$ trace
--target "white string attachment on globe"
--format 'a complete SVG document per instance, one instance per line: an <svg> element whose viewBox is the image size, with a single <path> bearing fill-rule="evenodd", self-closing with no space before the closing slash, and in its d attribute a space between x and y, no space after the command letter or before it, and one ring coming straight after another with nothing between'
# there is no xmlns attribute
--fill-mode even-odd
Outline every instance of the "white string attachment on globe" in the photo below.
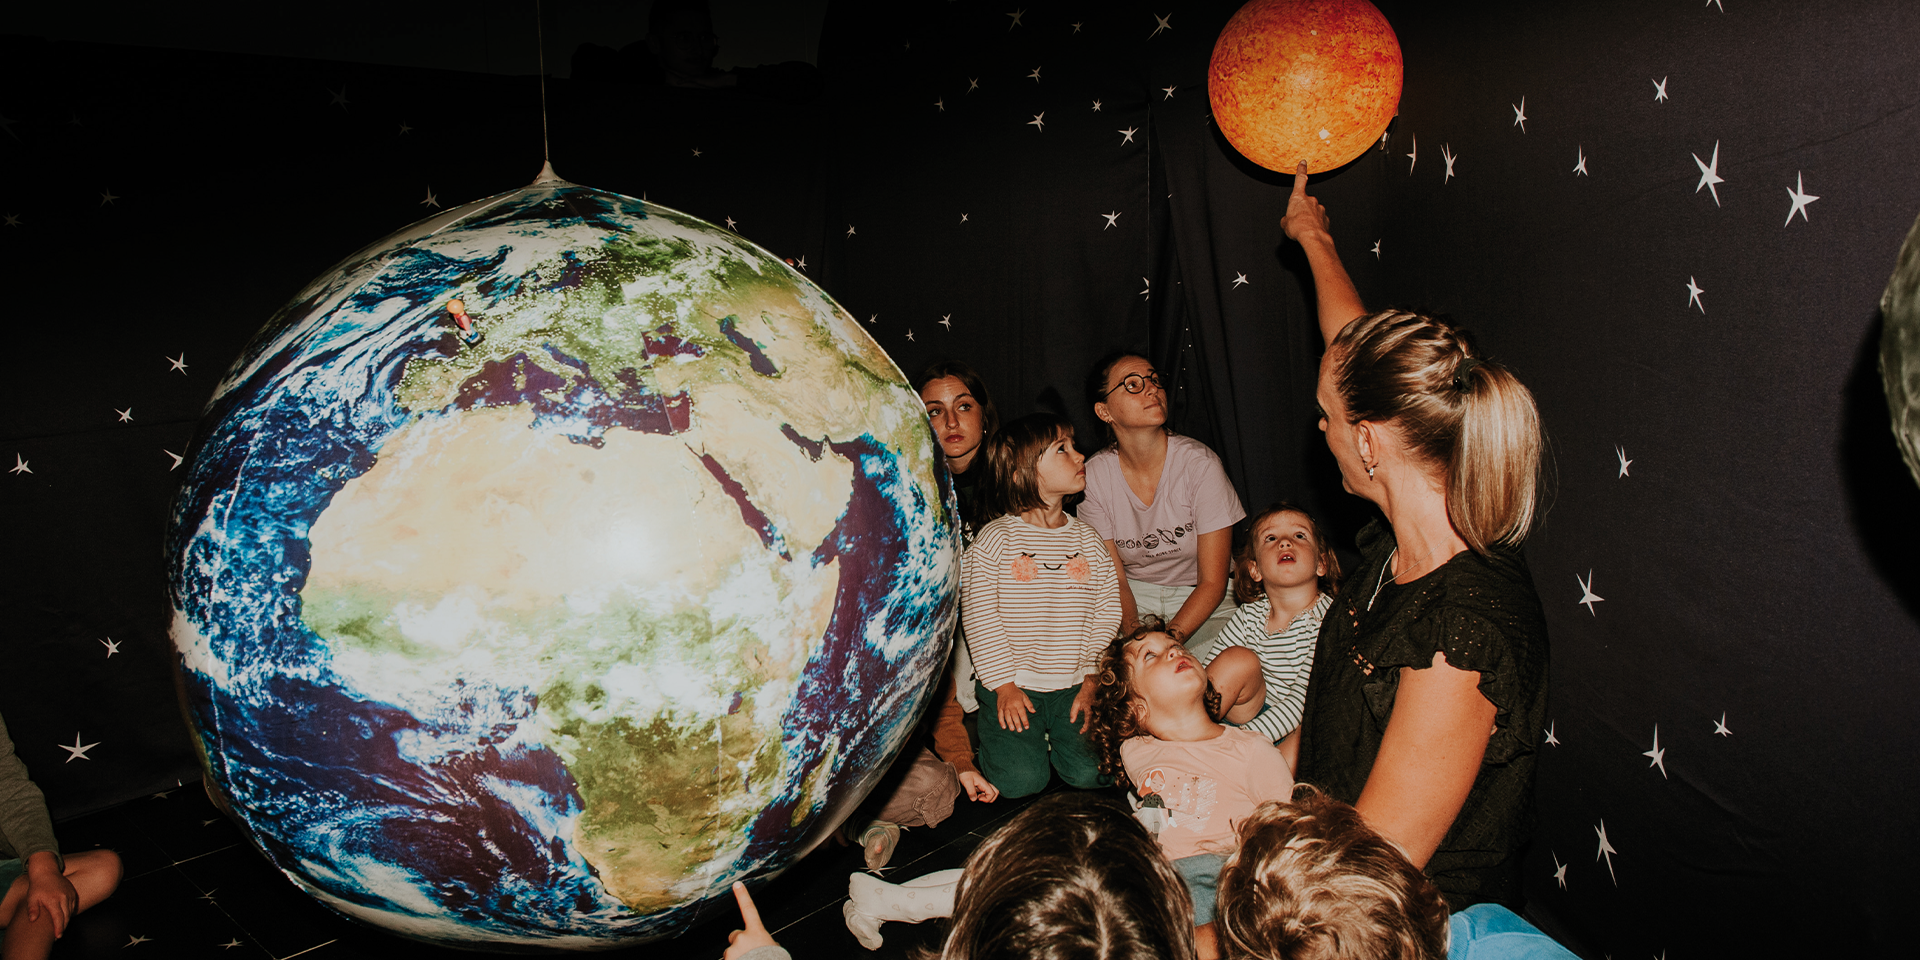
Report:
<svg viewBox="0 0 1920 960"><path fill-rule="evenodd" d="M548 130L548 116L546 94L544 59L544 18L542 13L540 0L536 0L536 35L541 105L543 162L549 164L551 159Z"/></svg>

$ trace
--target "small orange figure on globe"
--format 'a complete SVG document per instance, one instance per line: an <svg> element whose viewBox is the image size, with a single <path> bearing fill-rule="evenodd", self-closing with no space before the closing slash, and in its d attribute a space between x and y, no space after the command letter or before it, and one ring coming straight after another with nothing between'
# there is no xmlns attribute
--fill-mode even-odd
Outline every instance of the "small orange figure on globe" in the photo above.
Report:
<svg viewBox="0 0 1920 960"><path fill-rule="evenodd" d="M1383 15L1368 0L1251 0L1232 17L1216 41L1209 68L1209 94L1215 123L1240 154L1268 169L1290 173L1304 160L1311 174L1331 170L1350 162L1379 140L1398 109L1404 71L1397 37Z"/></svg>

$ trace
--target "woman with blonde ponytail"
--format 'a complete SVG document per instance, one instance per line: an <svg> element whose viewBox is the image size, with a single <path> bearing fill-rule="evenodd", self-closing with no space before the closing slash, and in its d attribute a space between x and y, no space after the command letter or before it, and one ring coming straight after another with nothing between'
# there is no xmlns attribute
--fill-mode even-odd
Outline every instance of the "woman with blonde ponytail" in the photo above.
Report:
<svg viewBox="0 0 1920 960"><path fill-rule="evenodd" d="M1299 731L1281 743L1300 782L1315 784L1354 807L1431 878L1455 911L1480 902L1520 904L1519 855L1530 834L1533 771L1544 728L1548 659L1544 618L1519 546L1534 525L1543 439L1533 396L1508 369L1480 354L1464 332L1441 320L1400 310L1367 313L1335 250L1325 209L1305 193L1304 164L1281 226L1302 247L1312 270L1321 329L1328 344L1316 392L1323 429L1348 491L1373 503L1381 512L1357 537L1363 560L1324 619Z"/></svg>

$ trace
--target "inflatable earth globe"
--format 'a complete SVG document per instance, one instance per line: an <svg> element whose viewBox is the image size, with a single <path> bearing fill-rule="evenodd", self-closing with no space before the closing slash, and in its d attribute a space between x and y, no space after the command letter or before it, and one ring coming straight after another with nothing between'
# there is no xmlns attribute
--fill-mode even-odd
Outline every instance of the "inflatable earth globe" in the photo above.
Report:
<svg viewBox="0 0 1920 960"><path fill-rule="evenodd" d="M893 363L839 306L785 263L736 235L670 209L544 176L532 186L453 209L366 248L314 282L260 331L213 394L170 522L170 598L186 708L213 795L288 879L343 915L422 941L484 949L605 949L674 935L700 919L733 913L730 882L775 874L819 842L862 799L911 734L948 654L959 580L953 509L920 404Z"/></svg>

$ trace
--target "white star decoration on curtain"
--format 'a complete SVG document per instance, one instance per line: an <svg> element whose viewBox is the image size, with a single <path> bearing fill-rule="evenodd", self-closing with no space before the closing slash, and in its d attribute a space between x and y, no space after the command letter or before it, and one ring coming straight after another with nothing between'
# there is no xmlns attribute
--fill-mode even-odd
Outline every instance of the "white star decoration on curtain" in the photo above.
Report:
<svg viewBox="0 0 1920 960"><path fill-rule="evenodd" d="M1619 852L1613 847L1608 838L1604 818L1595 829L1598 840L1598 849L1595 860L1605 859L1611 877L1616 887L1618 884L1611 858Z"/></svg>
<svg viewBox="0 0 1920 960"><path fill-rule="evenodd" d="M1719 141L1715 142L1711 162L1702 162L1696 153L1692 155L1700 170L1701 176L1696 188L1696 193L1703 188L1709 189L1717 207L1721 205L1717 195L1717 185L1726 181L1717 174Z"/></svg>
<svg viewBox="0 0 1920 960"><path fill-rule="evenodd" d="M1514 125L1519 127L1524 135L1526 131L1525 125L1527 118L1525 111L1525 96L1518 104L1512 105L1515 114Z"/></svg>
<svg viewBox="0 0 1920 960"><path fill-rule="evenodd" d="M1594 593L1592 589L1593 572L1590 568L1589 574L1583 579L1575 575L1581 587L1583 594L1578 603L1586 606L1592 616L1597 616L1593 603L1604 602L1603 598Z"/></svg>
<svg viewBox="0 0 1920 960"><path fill-rule="evenodd" d="M1706 290L1698 286L1694 277L1690 276L1686 286L1689 293L1688 306L1697 306L1702 314L1704 314L1704 306L1701 296Z"/></svg>
<svg viewBox="0 0 1920 960"><path fill-rule="evenodd" d="M1806 209L1809 204L1819 199L1818 196L1809 195L1804 193L1803 173L1797 172L1795 187L1788 189L1791 201L1791 206L1783 226L1790 225L1794 216L1798 214L1804 222L1809 222Z"/></svg>
<svg viewBox="0 0 1920 960"><path fill-rule="evenodd" d="M1664 780L1668 778L1664 766L1664 755L1666 751L1659 746L1658 725L1654 727L1653 742L1651 749L1641 754L1651 759L1650 767L1655 767L1659 769Z"/></svg>

